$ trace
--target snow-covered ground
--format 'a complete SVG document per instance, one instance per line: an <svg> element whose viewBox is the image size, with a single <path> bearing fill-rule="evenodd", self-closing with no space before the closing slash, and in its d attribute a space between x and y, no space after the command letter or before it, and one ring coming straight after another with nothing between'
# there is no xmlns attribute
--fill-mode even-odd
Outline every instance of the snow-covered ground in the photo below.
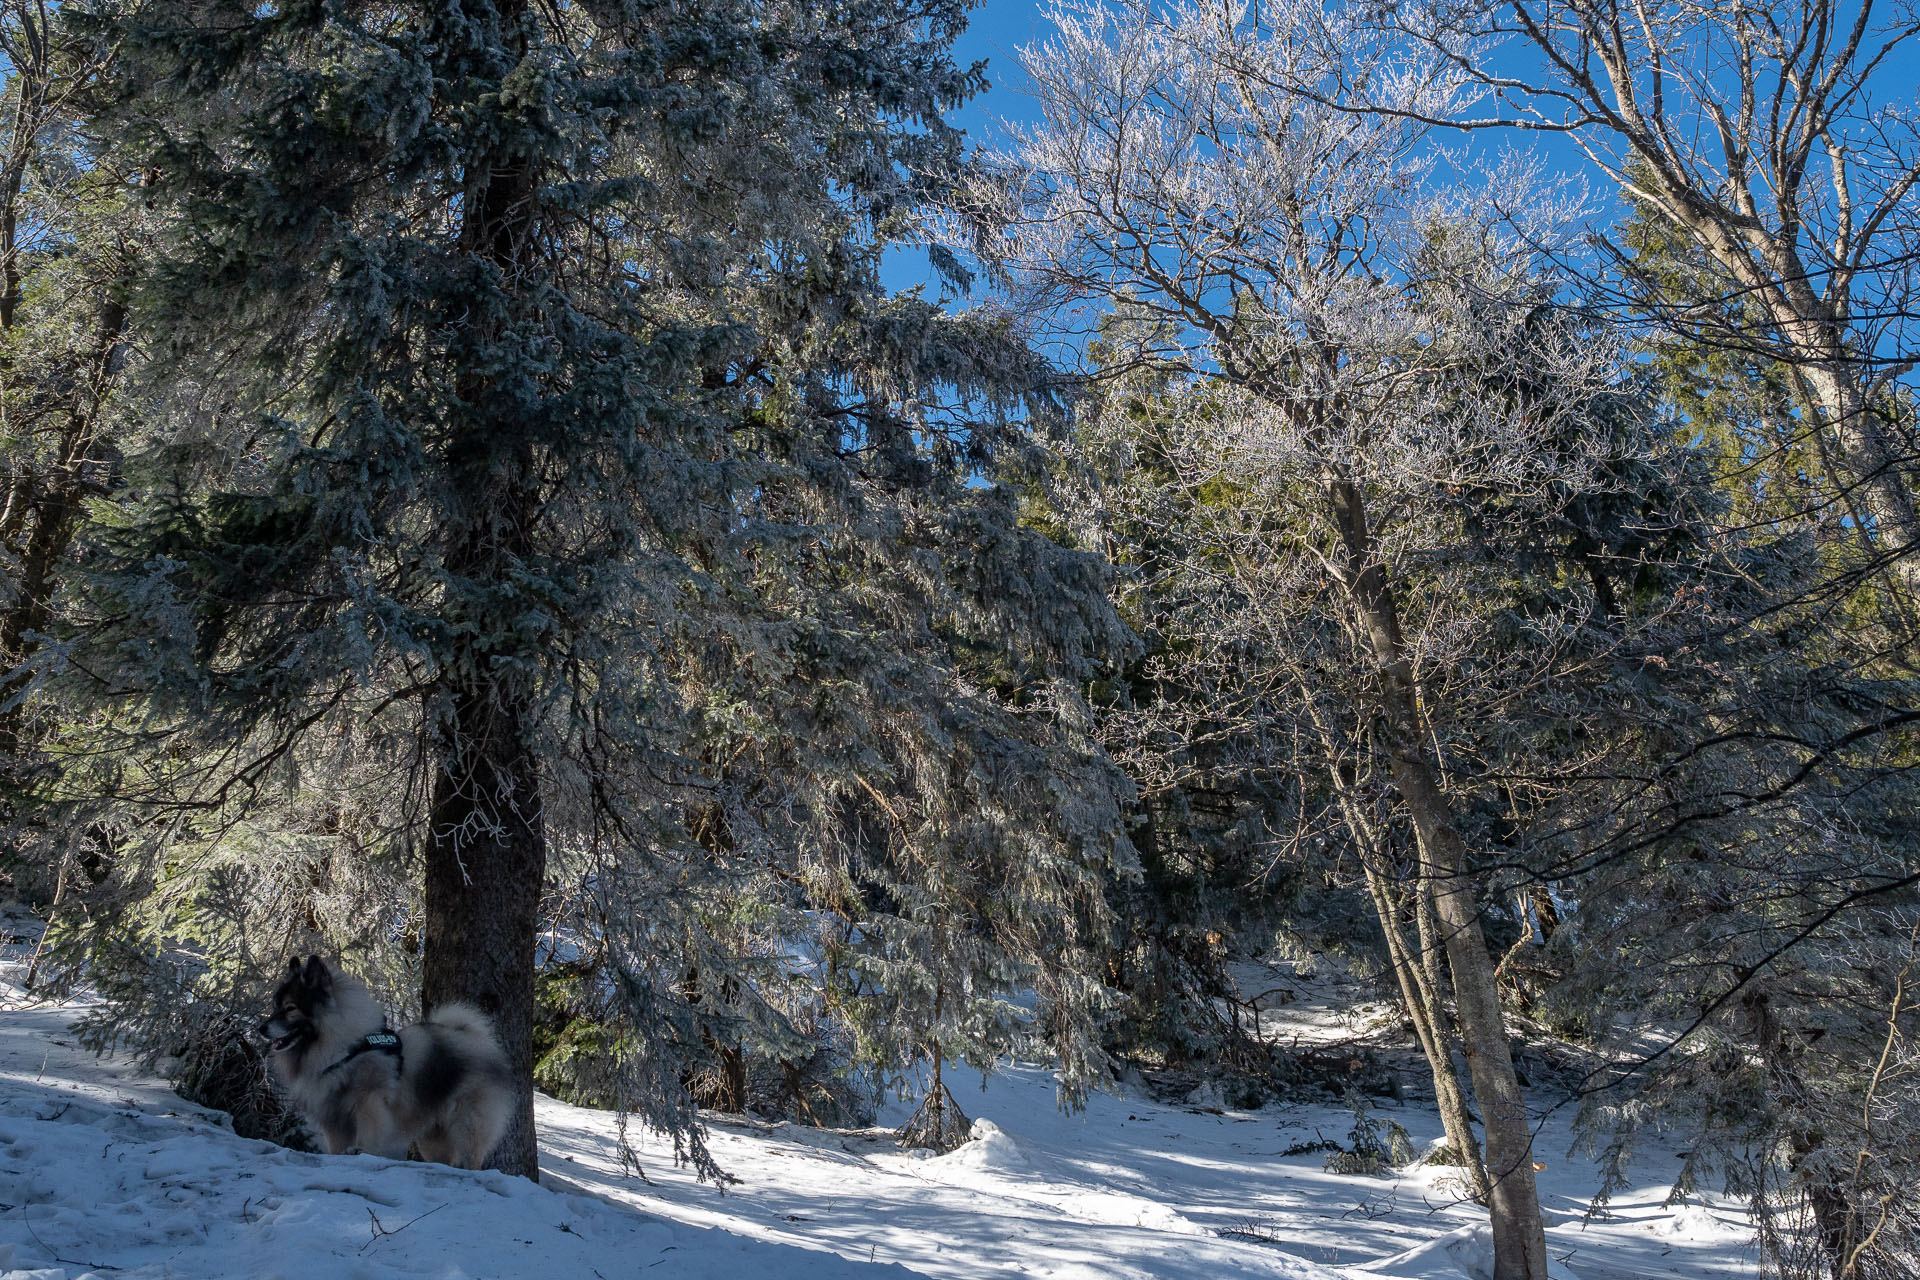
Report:
<svg viewBox="0 0 1920 1280"><path fill-rule="evenodd" d="M221 1115L190 1105L122 1060L93 1058L66 1033L75 1005L36 1005L0 981L0 1279L352 1280L403 1275L520 1280L710 1277L732 1280L1030 1275L1089 1280L1159 1277L1165 1280L1369 1280L1374 1274L1435 1280L1486 1280L1485 1216L1445 1191L1445 1168L1418 1168L1380 1180L1327 1174L1321 1154L1286 1156L1288 1147L1319 1138L1346 1139L1351 1117L1337 1108L1285 1104L1243 1113L1100 1095L1078 1116L1059 1113L1047 1074L1025 1066L955 1084L955 1095L976 1122L976 1139L946 1157L901 1150L882 1129L855 1134L713 1119L710 1145L735 1182L724 1193L673 1167L669 1146L641 1140L646 1180L621 1174L612 1115L541 1099L543 1183L422 1164L301 1154L233 1136ZM1582 1221L1597 1175L1586 1161L1567 1157L1567 1121L1557 1112L1541 1124L1541 1183L1557 1265L1580 1280L1715 1280L1754 1272L1748 1232L1736 1207L1709 1200L1663 1208L1678 1161L1651 1159L1636 1190L1616 1198L1606 1221ZM1414 1101L1381 1106L1421 1143L1440 1136L1431 1112Z"/></svg>

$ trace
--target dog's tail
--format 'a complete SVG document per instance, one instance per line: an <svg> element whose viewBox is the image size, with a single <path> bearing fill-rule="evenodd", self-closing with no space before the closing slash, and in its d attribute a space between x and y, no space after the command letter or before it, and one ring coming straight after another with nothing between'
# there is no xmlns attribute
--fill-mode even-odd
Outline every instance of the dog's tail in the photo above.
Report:
<svg viewBox="0 0 1920 1280"><path fill-rule="evenodd" d="M475 1007L465 1002L449 1002L435 1007L422 1021L426 1024L464 1036L479 1038L491 1046L497 1046L498 1041L491 1019Z"/></svg>

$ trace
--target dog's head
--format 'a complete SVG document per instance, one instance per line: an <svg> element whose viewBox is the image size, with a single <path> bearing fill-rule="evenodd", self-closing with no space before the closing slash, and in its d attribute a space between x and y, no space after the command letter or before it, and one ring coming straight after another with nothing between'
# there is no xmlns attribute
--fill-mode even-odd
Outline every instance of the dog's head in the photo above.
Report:
<svg viewBox="0 0 1920 1280"><path fill-rule="evenodd" d="M289 959L286 976L274 992L271 1015L256 1028L256 1033L267 1040L269 1056L304 1050L319 1034L318 1022L334 991L334 977L319 956L309 956L304 963L297 957Z"/></svg>

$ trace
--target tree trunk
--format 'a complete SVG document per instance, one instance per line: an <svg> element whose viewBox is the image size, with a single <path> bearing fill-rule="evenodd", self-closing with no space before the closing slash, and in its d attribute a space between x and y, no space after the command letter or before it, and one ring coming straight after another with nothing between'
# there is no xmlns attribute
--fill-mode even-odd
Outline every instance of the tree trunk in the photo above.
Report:
<svg viewBox="0 0 1920 1280"><path fill-rule="evenodd" d="M1451 1054L1452 1036L1436 994L1421 981L1421 970L1407 950L1405 935L1394 916L1388 886L1383 877L1368 871L1369 886L1383 925L1390 959L1424 1053L1427 1057L1436 1095L1436 1102L1451 1151L1458 1157L1476 1199L1489 1204L1492 1190Z"/></svg>
<svg viewBox="0 0 1920 1280"><path fill-rule="evenodd" d="M1859 1209L1831 1166L1815 1159L1828 1139L1805 1112L1788 1104L1788 1166L1794 1180L1803 1189L1813 1221L1813 1236L1833 1280L1859 1280L1855 1247L1870 1230L1860 1219ZM1748 992L1737 1007L1746 1020L1748 1032L1781 1098L1804 1101L1810 1092L1764 992Z"/></svg>
<svg viewBox="0 0 1920 1280"><path fill-rule="evenodd" d="M537 932L547 856L537 764L533 748L534 696L524 653L496 651L488 638L506 627L488 613L531 557L540 492L536 463L522 424L501 414L502 397L487 375L457 368L454 375L465 422L450 444L446 568L454 583L448 607L471 611L457 649L444 657L441 754L431 804L424 884L425 930L422 1001L427 1010L454 999L471 1002L494 1019L514 1080L518 1099L510 1125L489 1166L538 1180L531 1078ZM529 157L506 153L488 158L466 203L458 247L496 269L503 289L519 288L529 265L535 232L537 173ZM524 34L516 35L525 0L509 0L497 8L469 11L482 33L526 51Z"/></svg>
<svg viewBox="0 0 1920 1280"><path fill-rule="evenodd" d="M28 86L21 86L13 127L13 147L0 174L0 330L11 330L22 295L22 281L17 244L18 202L33 137L38 122L31 112L33 97Z"/></svg>
<svg viewBox="0 0 1920 1280"><path fill-rule="evenodd" d="M16 548L19 574L11 604L0 617L0 713L0 778L9 775L27 744L21 738L28 707L14 696L24 679L14 671L37 647L30 638L49 624L59 570L79 528L82 504L90 486L85 469L97 440L100 414L128 317L126 307L117 296L117 282L110 286L100 308L86 364L73 384L53 463L39 476L24 458L16 462L25 491L20 497L18 532L25 532Z"/></svg>
<svg viewBox="0 0 1920 1280"><path fill-rule="evenodd" d="M32 517L20 550L20 578L13 606L0 622L0 658L15 663L27 654L26 634L46 625L55 574L77 528L81 503L87 491L86 464L97 438L99 416L127 320L127 311L112 285L97 314L94 335L80 377L76 380L61 428L53 463L36 484L29 479L25 509Z"/></svg>
<svg viewBox="0 0 1920 1280"><path fill-rule="evenodd" d="M747 1071L745 1055L737 1039L724 1039L713 1031L710 1025L701 1032L703 1044L713 1056L714 1067L711 1075L696 1069L683 1073L682 1084L690 1090L698 1106L730 1114L744 1114L747 1103ZM691 1006L701 1005L704 999L700 971L692 967L682 983L682 998ZM731 978L723 978L716 999L723 1008L734 1000L738 995Z"/></svg>
<svg viewBox="0 0 1920 1280"><path fill-rule="evenodd" d="M489 1167L538 1179L531 1082L535 962L539 899L545 872L546 848L525 703L511 693L472 681L460 683L452 693L450 740L435 784L425 862L425 938L422 999L426 1011L453 1000L471 1002L493 1019L514 1078L517 1096L513 1119Z"/></svg>
<svg viewBox="0 0 1920 1280"><path fill-rule="evenodd" d="M1390 774L1415 826L1442 943L1447 957L1473 1089L1482 1111L1494 1249L1494 1280L1548 1280L1544 1228L1533 1177L1531 1131L1511 1057L1494 969L1479 921L1477 896L1449 805L1430 754L1415 681L1405 649L1391 584L1377 559L1360 487L1342 476L1330 483L1329 496L1342 541L1342 577L1356 608L1358 627L1373 657Z"/></svg>
<svg viewBox="0 0 1920 1280"><path fill-rule="evenodd" d="M1823 468L1854 520L1854 535L1867 550L1890 558L1889 575L1905 595L1904 608L1920 598L1920 516L1904 475L1915 459L1896 456L1875 418L1861 379L1862 358L1847 345L1848 315L1820 295L1792 240L1754 226L1734 228L1676 179L1661 179L1666 213L1744 285L1787 341L1782 356L1801 406L1818 430ZM1747 338L1741 334L1725 345L1731 350L1744 350Z"/></svg>
<svg viewBox="0 0 1920 1280"><path fill-rule="evenodd" d="M1328 757L1331 783L1344 821L1361 853L1365 877L1404 1004L1430 1068L1438 1108L1450 1148L1460 1160L1475 1199L1487 1204L1491 1190L1451 1051L1455 1037L1437 987L1427 980L1427 972L1409 946L1394 896L1388 856L1380 830L1360 806L1352 792L1350 771L1338 762L1337 740L1310 695L1305 702Z"/></svg>
<svg viewBox="0 0 1920 1280"><path fill-rule="evenodd" d="M1528 887L1528 899L1538 925L1539 936L1542 944L1550 943L1558 931L1560 922L1558 909L1553 903L1550 890L1544 884L1535 884Z"/></svg>
<svg viewBox="0 0 1920 1280"><path fill-rule="evenodd" d="M1448 988L1445 978L1440 932L1435 918L1430 883L1424 879L1419 879L1415 888L1415 905L1419 958L1429 986L1436 994L1436 998L1444 1000Z"/></svg>
<svg viewBox="0 0 1920 1280"><path fill-rule="evenodd" d="M1841 488L1863 536L1884 556L1892 558L1891 575L1905 586L1910 604L1920 595L1920 519L1903 474L1905 470L1886 439L1859 380L1856 363L1835 346L1822 361L1794 367L1793 374L1803 406L1815 417L1819 428L1836 442L1843 473L1829 479Z"/></svg>
<svg viewBox="0 0 1920 1280"><path fill-rule="evenodd" d="M12 330L22 295L22 279L18 241L19 205L24 178L46 119L46 104L49 85L48 48L45 38L22 40L10 48L24 49L28 56L14 66L15 113L10 132L10 145L0 172L0 330Z"/></svg>
<svg viewBox="0 0 1920 1280"><path fill-rule="evenodd" d="M1435 906L1452 975L1464 1048L1486 1135L1485 1158L1492 1189L1491 1204L1495 1251L1495 1280L1547 1280L1544 1232L1533 1175L1530 1127L1513 1063L1499 1000L1497 979L1479 922L1477 894L1466 869L1464 851L1429 766L1410 752L1396 751L1392 772L1432 858Z"/></svg>

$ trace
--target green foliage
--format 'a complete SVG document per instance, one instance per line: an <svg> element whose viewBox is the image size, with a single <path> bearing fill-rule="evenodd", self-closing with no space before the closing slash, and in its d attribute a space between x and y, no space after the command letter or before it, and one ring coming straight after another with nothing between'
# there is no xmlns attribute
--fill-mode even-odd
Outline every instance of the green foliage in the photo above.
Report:
<svg viewBox="0 0 1920 1280"><path fill-rule="evenodd" d="M1637 203L1614 232L1623 256L1621 267L1638 292L1657 299L1701 298L1706 312L1685 326L1656 328L1642 339L1650 365L1677 417L1682 438L1706 457L1737 522L1756 524L1791 518L1818 503L1824 465L1817 454L1818 443L1805 429L1795 402L1790 369L1761 355L1761 340L1742 348L1708 336L1750 331L1758 337L1770 333L1772 323L1749 293L1724 294L1724 277L1695 240L1652 209Z"/></svg>
<svg viewBox="0 0 1920 1280"><path fill-rule="evenodd" d="M1349 1147L1329 1153L1324 1166L1327 1171L1345 1176L1380 1177L1411 1163L1416 1155L1407 1132L1396 1120L1376 1118L1371 1100L1350 1087L1345 1100L1355 1119L1348 1139Z"/></svg>
<svg viewBox="0 0 1920 1280"><path fill-rule="evenodd" d="M619 1033L582 1010L590 1007L590 986L596 981L594 971L581 965L553 962L539 970L536 999L539 1011L534 1030L534 1079L539 1089L579 1106L610 1108L619 1106L618 1093L596 1078L606 1064L631 1054L634 1046L620 1042Z"/></svg>

